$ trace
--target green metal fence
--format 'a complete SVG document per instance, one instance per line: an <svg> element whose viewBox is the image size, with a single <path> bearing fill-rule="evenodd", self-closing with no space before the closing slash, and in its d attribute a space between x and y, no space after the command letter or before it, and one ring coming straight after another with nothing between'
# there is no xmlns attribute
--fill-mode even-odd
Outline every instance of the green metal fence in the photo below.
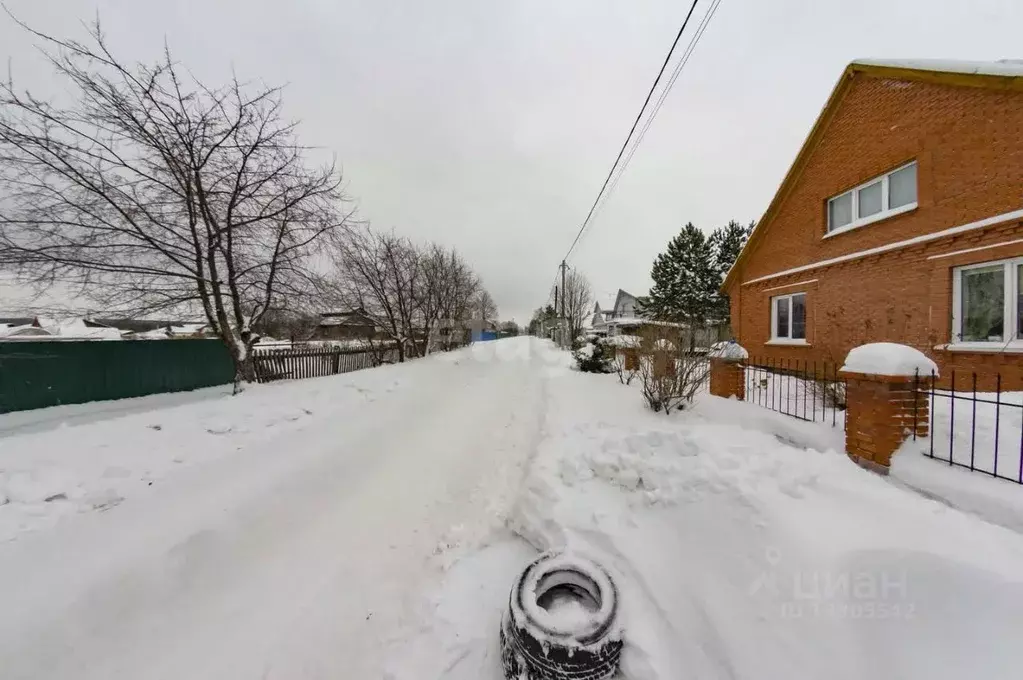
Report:
<svg viewBox="0 0 1023 680"><path fill-rule="evenodd" d="M0 342L0 413L67 404L116 399L187 390L229 383L234 379L233 365L226 347L219 340L183 339L177 340L121 341L82 341Z"/></svg>

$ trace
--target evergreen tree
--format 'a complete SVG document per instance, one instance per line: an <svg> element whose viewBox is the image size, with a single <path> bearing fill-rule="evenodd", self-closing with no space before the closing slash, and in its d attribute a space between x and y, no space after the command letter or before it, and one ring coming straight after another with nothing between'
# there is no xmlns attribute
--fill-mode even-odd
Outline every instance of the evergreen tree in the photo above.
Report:
<svg viewBox="0 0 1023 680"><path fill-rule="evenodd" d="M667 250L656 257L651 274L654 284L647 299L641 303L641 312L652 319L684 323L694 328L703 326L714 311L717 303L717 291L720 281L710 240L691 223L687 223L678 235L669 242Z"/></svg>
<svg viewBox="0 0 1023 680"><path fill-rule="evenodd" d="M711 234L709 241L713 256L713 266L717 276L717 284L715 288L715 298L711 313L711 319L719 321L728 320L730 311L728 296L720 292L720 284L738 257L755 226L755 221L743 226L733 220L724 227L718 228Z"/></svg>

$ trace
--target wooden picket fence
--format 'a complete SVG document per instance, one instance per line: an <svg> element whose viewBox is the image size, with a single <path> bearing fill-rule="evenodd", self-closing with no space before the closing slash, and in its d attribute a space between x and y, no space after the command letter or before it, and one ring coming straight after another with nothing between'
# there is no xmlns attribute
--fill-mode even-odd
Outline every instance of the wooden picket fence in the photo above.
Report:
<svg viewBox="0 0 1023 680"><path fill-rule="evenodd" d="M396 350L386 350L382 353L361 349L345 349L334 347L293 347L281 349L257 350L254 356L255 370L258 383L263 383L287 379L301 379L334 375L374 367L384 363L389 363L398 359Z"/></svg>

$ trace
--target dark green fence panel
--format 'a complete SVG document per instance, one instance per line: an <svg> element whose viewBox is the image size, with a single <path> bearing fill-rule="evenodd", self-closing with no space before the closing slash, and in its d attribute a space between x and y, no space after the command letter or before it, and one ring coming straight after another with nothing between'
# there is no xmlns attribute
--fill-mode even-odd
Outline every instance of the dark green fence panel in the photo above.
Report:
<svg viewBox="0 0 1023 680"><path fill-rule="evenodd" d="M177 340L121 341L86 341L0 342L0 413L67 404L116 399L187 390L229 383L234 379L233 365L226 347L219 340L183 339Z"/></svg>

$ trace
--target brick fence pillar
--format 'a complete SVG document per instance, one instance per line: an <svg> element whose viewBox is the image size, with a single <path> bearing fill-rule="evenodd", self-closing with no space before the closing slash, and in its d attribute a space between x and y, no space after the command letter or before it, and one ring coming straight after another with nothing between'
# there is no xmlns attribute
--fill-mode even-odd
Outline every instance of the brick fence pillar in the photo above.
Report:
<svg viewBox="0 0 1023 680"><path fill-rule="evenodd" d="M852 370L857 365L848 359L840 374L846 381L846 452L854 461L869 469L887 475L892 456L907 438L913 436L915 423L917 437L928 437L929 417L929 405L926 392L931 380L930 366L921 365L909 375L891 375L896 371L888 370L883 374L868 373Z"/></svg>
<svg viewBox="0 0 1023 680"><path fill-rule="evenodd" d="M746 350L736 343L716 343L709 354L710 364L710 391L712 395L726 398L735 397L740 400L745 400L745 377L744 362L748 357Z"/></svg>

